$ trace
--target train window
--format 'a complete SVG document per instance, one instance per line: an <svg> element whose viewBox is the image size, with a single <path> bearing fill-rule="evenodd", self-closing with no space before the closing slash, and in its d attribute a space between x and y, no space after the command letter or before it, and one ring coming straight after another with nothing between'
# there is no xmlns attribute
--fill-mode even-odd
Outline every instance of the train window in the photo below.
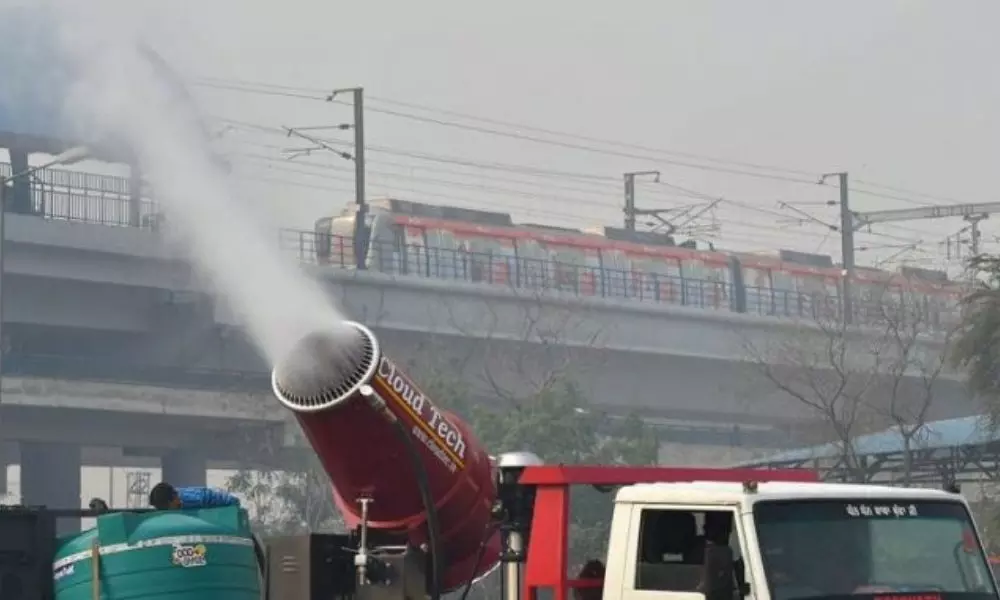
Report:
<svg viewBox="0 0 1000 600"><path fill-rule="evenodd" d="M814 274L796 274L795 279L798 305L802 316L817 318L827 315L826 288L823 276Z"/></svg>
<svg viewBox="0 0 1000 600"><path fill-rule="evenodd" d="M462 263L461 273L463 277L474 282L488 281L489 275L489 256L492 250L487 239L474 235L467 234L463 232L456 232L455 239Z"/></svg>
<svg viewBox="0 0 1000 600"><path fill-rule="evenodd" d="M547 247L553 262L556 288L561 290L578 292L579 288L580 274L585 262L584 250L580 247L548 244Z"/></svg>
<svg viewBox="0 0 1000 600"><path fill-rule="evenodd" d="M647 256L641 256L633 259L633 266L638 273L636 279L636 285L642 298L651 298L661 302L672 303L683 303L682 291L681 266L679 259L669 257Z"/></svg>
<svg viewBox="0 0 1000 600"><path fill-rule="evenodd" d="M712 285L708 280L708 273L702 261L694 258L682 260L681 267L683 279L683 298L684 304L702 307L710 303Z"/></svg>
<svg viewBox="0 0 1000 600"><path fill-rule="evenodd" d="M902 287L899 283L892 283L885 288L884 294L881 300L881 317L888 318L898 321L907 318L904 301L904 291Z"/></svg>
<svg viewBox="0 0 1000 600"><path fill-rule="evenodd" d="M875 282L865 281L855 285L856 290L853 294L857 300L857 304L854 308L855 313L857 313L863 323L872 324L883 320L883 302L888 296L886 288L886 284Z"/></svg>
<svg viewBox="0 0 1000 600"><path fill-rule="evenodd" d="M537 289L544 289L550 287L551 274L550 269L551 258L547 252L537 240L529 239L518 240L517 250L521 275L521 280L526 287Z"/></svg>
<svg viewBox="0 0 1000 600"><path fill-rule="evenodd" d="M425 243L424 229L420 227L410 226L406 226L402 228L403 230L403 253L407 272L413 274L427 275L427 254Z"/></svg>
<svg viewBox="0 0 1000 600"><path fill-rule="evenodd" d="M396 273L400 272L401 255L397 237L398 225L384 215L371 215L368 220L369 234L367 260L367 268L381 272Z"/></svg>
<svg viewBox="0 0 1000 600"><path fill-rule="evenodd" d="M426 233L426 239L430 276L445 279L463 278L466 270L464 247L460 249L459 245L452 232L439 228L427 228Z"/></svg>
<svg viewBox="0 0 1000 600"><path fill-rule="evenodd" d="M491 244L491 263L490 267L491 275L491 282L505 285L510 283L512 275L515 270L515 241L511 238L498 237L496 238L490 238Z"/></svg>
<svg viewBox="0 0 1000 600"><path fill-rule="evenodd" d="M331 217L326 217L316 220L314 228L314 250L318 262L328 262L331 254Z"/></svg>
<svg viewBox="0 0 1000 600"><path fill-rule="evenodd" d="M746 297L746 309L749 314L771 314L773 310L773 304L770 269L745 267L743 271L744 285Z"/></svg>
<svg viewBox="0 0 1000 600"><path fill-rule="evenodd" d="M902 319L907 323L924 325L927 322L922 290L916 288L908 282L904 282L900 287L900 314Z"/></svg>
<svg viewBox="0 0 1000 600"><path fill-rule="evenodd" d="M580 286L579 293L582 295L591 296L600 294L602 282L601 277L601 265L600 250L589 248L582 249L584 262L581 267L580 278Z"/></svg>
<svg viewBox="0 0 1000 600"><path fill-rule="evenodd" d="M774 297L775 313L781 315L796 316L800 316L799 304L794 279L790 274L775 269L772 273L772 286Z"/></svg>
<svg viewBox="0 0 1000 600"><path fill-rule="evenodd" d="M684 304L683 287L683 279L680 259L670 257L664 260L664 276L660 286L661 290L661 300L667 302L678 304Z"/></svg>
<svg viewBox="0 0 1000 600"><path fill-rule="evenodd" d="M603 270L605 278L605 295L613 297L631 297L632 284L630 272L632 268L632 261L623 251L616 249L607 249L602 251L603 265Z"/></svg>
<svg viewBox="0 0 1000 600"><path fill-rule="evenodd" d="M353 215L339 217L332 219L330 225L330 239L331 247L329 257L329 262L348 268L356 267L353 242L355 231L355 217Z"/></svg>
<svg viewBox="0 0 1000 600"><path fill-rule="evenodd" d="M841 300L842 280L834 277L826 277L824 280L824 287L828 304L829 304L831 315L840 317L841 311Z"/></svg>
<svg viewBox="0 0 1000 600"><path fill-rule="evenodd" d="M706 291L708 294L707 300L710 306L717 308L729 308L730 288L730 272L728 266L715 264L711 264L705 263L705 274L707 282L707 286Z"/></svg>
<svg viewBox="0 0 1000 600"><path fill-rule="evenodd" d="M505 238L492 237L484 235L463 235L460 238L469 254L469 275L472 281L484 281L492 283L506 283L509 279L514 253L513 240Z"/></svg>
<svg viewBox="0 0 1000 600"><path fill-rule="evenodd" d="M926 299L928 307L929 326L933 328L940 328L943 324L948 322L947 309L947 305L945 298L942 294L932 292L926 295Z"/></svg>
<svg viewBox="0 0 1000 600"><path fill-rule="evenodd" d="M943 330L948 331L960 324L962 310L961 293L942 290L934 293L933 297L935 302L937 317L934 322L934 326Z"/></svg>
<svg viewBox="0 0 1000 600"><path fill-rule="evenodd" d="M943 327L949 331L960 325L961 320L965 306L963 302L964 294L958 291L949 291L947 292L942 292L943 301L946 316L943 323Z"/></svg>

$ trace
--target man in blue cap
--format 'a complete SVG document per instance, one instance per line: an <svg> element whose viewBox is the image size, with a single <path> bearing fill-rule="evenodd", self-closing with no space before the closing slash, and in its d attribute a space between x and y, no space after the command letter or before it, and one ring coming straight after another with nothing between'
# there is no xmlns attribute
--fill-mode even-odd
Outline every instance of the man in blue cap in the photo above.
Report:
<svg viewBox="0 0 1000 600"><path fill-rule="evenodd" d="M161 482L152 489L149 496L149 504L159 510L189 509L198 508L209 508L240 505L238 498L226 492L208 487L189 487L175 488L167 482Z"/></svg>

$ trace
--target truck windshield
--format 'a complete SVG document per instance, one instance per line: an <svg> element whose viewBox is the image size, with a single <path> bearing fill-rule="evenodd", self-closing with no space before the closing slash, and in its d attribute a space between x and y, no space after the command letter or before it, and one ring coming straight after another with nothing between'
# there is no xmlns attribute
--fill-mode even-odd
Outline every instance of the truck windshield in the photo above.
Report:
<svg viewBox="0 0 1000 600"><path fill-rule="evenodd" d="M995 585L968 513L963 504L949 501L902 501L898 499L865 498L844 500L761 501L754 506L754 514L765 573L773 600L875 596L882 600L939 600L945 598L984 600L997 598Z"/></svg>

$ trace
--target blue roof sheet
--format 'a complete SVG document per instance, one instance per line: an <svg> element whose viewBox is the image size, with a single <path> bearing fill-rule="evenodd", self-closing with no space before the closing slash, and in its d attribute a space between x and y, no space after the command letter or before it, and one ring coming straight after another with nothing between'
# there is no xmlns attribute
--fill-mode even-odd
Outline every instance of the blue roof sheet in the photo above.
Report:
<svg viewBox="0 0 1000 600"><path fill-rule="evenodd" d="M913 439L915 448L929 450L965 446L981 445L1000 440L1000 431L991 427L988 417L977 415L930 422L924 425ZM904 451L904 440L897 426L884 431L855 438L855 448L860 455L873 455L897 453ZM746 466L788 463L819 458L829 458L839 456L840 450L835 443L820 445L782 452L746 463Z"/></svg>

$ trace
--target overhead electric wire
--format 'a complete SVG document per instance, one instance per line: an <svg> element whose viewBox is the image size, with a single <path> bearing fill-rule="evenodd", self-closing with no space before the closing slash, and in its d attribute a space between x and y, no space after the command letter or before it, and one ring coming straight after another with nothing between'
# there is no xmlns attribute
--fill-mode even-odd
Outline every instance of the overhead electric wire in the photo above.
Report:
<svg viewBox="0 0 1000 600"><path fill-rule="evenodd" d="M366 152L382 153L439 163L451 164L473 168L510 172L530 176L559 178L621 183L621 179L608 176L538 168L525 165L507 163L475 161L458 157L420 152L370 144L365 145ZM287 137L287 130L278 127L253 124L220 117L215 118L221 122L255 129L262 132L276 134ZM348 141L325 138L317 138L326 143L349 147L354 144Z"/></svg>
<svg viewBox="0 0 1000 600"><path fill-rule="evenodd" d="M520 174L532 177L565 178L602 186L608 186L610 195L611 186L620 185L620 179L607 176L540 169L524 165L515 165L500 163L487 163L456 157L442 156L421 152L369 145L365 148L372 152L379 152L423 161L436 162L474 169L496 170ZM409 118L444 126L454 127L533 142L589 151L598 153L630 157L659 162L711 171L816 185L819 179L809 179L782 177L747 172L742 170L696 165L673 160L655 159L604 149L543 139L516 133L500 131L488 128L472 126L393 111L370 106L366 109L376 112ZM559 198L546 193L504 189L447 180L432 181L433 178L391 173L381 173L385 177L428 181L433 184L481 190L480 191L531 197L543 196L554 200L597 205L601 203L577 198ZM277 90L282 86L271 86L272 90L253 90L213 84L211 85L248 93L296 97L313 100L328 100L315 95L294 93L292 88ZM672 151L660 150L550 130L522 126L521 129L533 130L552 135L556 135L600 143L636 148L668 154ZM720 196L703 193L667 182L659 182L662 187L680 192L683 197L693 198L708 201L719 200ZM707 157L698 157L704 160L747 167L797 174L808 174L808 172L711 158ZM863 189L855 186L851 189L856 193L922 205L927 204L909 198ZM253 130L278 134L287 136L287 129L259 125L225 119L219 121L249 128ZM729 202L747 210L752 210L784 218L789 215L747 204ZM923 240L916 241L880 232L863 232L859 233L906 241L915 244L922 244ZM512 127L518 125L465 114L464 118L476 119ZM348 149L353 144L349 141L324 139L324 143L338 144ZM521 185L552 185L539 182L515 181L511 182ZM595 190L585 190L570 188L574 193L603 194ZM396 163L390 166L408 169L423 168ZM460 177L476 177L472 174L451 172ZM889 226L896 229L922 233L916 230L895 226ZM786 229L780 229L781 233L790 234L797 233ZM675 153L675 155L684 155L697 156L689 153ZM865 182L873 187L880 184ZM369 94L368 99L377 100ZM389 104L394 101L383 99ZM449 111L439 111L441 115ZM424 110L433 110L423 106ZM558 215L564 218L569 215ZM892 189L889 185L884 188ZM407 103L398 103L402 106Z"/></svg>
<svg viewBox="0 0 1000 600"><path fill-rule="evenodd" d="M483 208L482 202L476 202L469 199L440 192L436 190L421 189L410 186L372 182L369 187L395 192L407 193L422 196L433 196L464 208ZM549 211L534 206L530 207L512 207L522 213L554 218L562 220L570 220L577 221L591 225L595 225L594 220L567 212ZM328 186L278 179L273 179L270 183L291 185L299 187L325 191L335 191L353 194L355 190L346 188L332 188ZM306 175L325 180L346 183L353 183L353 179L346 177L342 178L320 173ZM286 170L279 167L265 165L261 168L281 172ZM259 175L240 176L248 180L259 179Z"/></svg>
<svg viewBox="0 0 1000 600"><path fill-rule="evenodd" d="M515 129L529 131L592 143L622 147L638 151L699 160L765 171L814 177L817 173L808 171L715 157L693 153L647 146L545 128L487 117L405 101L395 100L366 93L366 100L389 105L393 105ZM203 78L195 81L195 85L218 86L232 85L246 87L278 90L303 94L324 94L329 92L314 88L302 88L242 80L230 80L215 78Z"/></svg>
<svg viewBox="0 0 1000 600"><path fill-rule="evenodd" d="M459 129L569 149L654 163L662 163L679 167L765 179L808 184L817 184L818 175L812 179L782 175L763 173L742 169L707 165L667 158L654 157L571 142L552 140L530 135L467 124L365 105L365 110L376 113L428 123L440 126ZM245 93L303 99L349 105L350 101L330 100L320 95L313 95L282 91L249 88L231 85L207 83L197 84L206 87Z"/></svg>
<svg viewBox="0 0 1000 600"><path fill-rule="evenodd" d="M757 233L777 233L790 238L815 239L815 232L775 227L764 223L752 223L742 220L740 221L724 221L720 223L728 228L717 236L700 236L722 241L731 240L745 240L760 241L748 236L744 237L731 229L745 228ZM373 186L398 191L426 195L433 195L439 198L452 201L471 208L482 208L481 203L476 203L464 198L443 194L435 190L426 190L392 184L386 185L373 183ZM517 206L511 208L525 214L555 217L563 221L578 221L594 226L594 221L571 213L548 211L534 207L523 207ZM333 188L329 186L303 183L277 179L271 179L268 183L285 184L319 190L352 193L350 188ZM866 235L917 245L922 244L923 240L915 240L878 232L873 232ZM351 183L353 179L331 176L323 173L300 173L321 179L347 183ZM744 205L748 210L770 216L779 213L750 205ZM287 170L279 166L265 168L281 171ZM292 174L301 172L292 169Z"/></svg>
<svg viewBox="0 0 1000 600"><path fill-rule="evenodd" d="M530 176L559 177L570 177L580 183L604 186L618 185L622 183L614 178L592 174L537 170L526 165L509 165L494 163L479 163L462 159L376 146L369 146L365 148L370 152L400 155L418 160L437 162L454 162L469 168L488 169L499 167L506 171L520 173ZM709 201L718 200L719 196L709 194L664 181L645 181L636 183L647 189L664 188L674 190L678 196ZM225 119L219 119L233 125L256 131L275 134L287 137L287 130L278 127L268 126ZM881 226L895 231L924 234L924 231L896 224L885 224ZM863 190L854 190L860 193L878 197L917 203L902 197ZM350 147L352 142L327 138L322 138L323 143ZM415 166L398 163L391 163L398 167L410 169ZM597 193L583 190L573 190L578 193ZM528 185L536 185L523 180L517 183ZM774 213L783 219L789 215ZM466 174L451 172L460 176L470 176ZM390 164L386 161L379 160L380 164ZM758 207L753 207L757 210L768 210ZM902 239L895 235L893 239ZM743 208L750 207L744 203ZM317 153L322 149L316 148Z"/></svg>
<svg viewBox="0 0 1000 600"><path fill-rule="evenodd" d="M539 127L367 94L367 100L511 128L518 131L510 132L460 123L376 107L366 106L366 110L404 118L537 143L668 164L681 167L805 184L819 184L819 173L804 170L714 157L693 153L652 147ZM205 87L254 94L281 96L350 105L351 101L331 99L329 90L286 86L261 82L215 78L200 78L192 83ZM928 203L907 196L917 196L944 203L962 203L957 200L870 181L857 179L853 181L851 192L925 207ZM596 144L626 148L646 153L687 158L740 168L719 167L620 152L621 151L552 140L526 135L520 131L528 131ZM890 194L866 188L879 188L898 193ZM771 174L750 172L744 169L771 172Z"/></svg>
<svg viewBox="0 0 1000 600"><path fill-rule="evenodd" d="M480 173L433 167L410 163L404 163L381 159L369 160L370 164L414 171L415 170L465 177L473 177L478 180L529 186L543 186L547 189L552 189L575 193L600 196L620 202L621 188L599 187L583 188L556 184L546 181L542 181L485 175ZM266 157L270 160L281 160L291 165L305 165L318 168L335 168L335 165L313 161L303 160L296 158L279 159L274 157ZM279 146L262 143L254 143L251 145L274 150L284 150Z"/></svg>
<svg viewBox="0 0 1000 600"><path fill-rule="evenodd" d="M614 178L592 174L537 170L525 165L507 165L495 163L479 163L452 157L413 152L374 145L370 145L365 148L370 152L400 155L418 160L425 160L435 162L450 162L473 168L487 169L498 168L514 172L521 172L530 176L566 177L597 185L621 185L620 181ZM708 194L665 181L645 181L636 183L647 189L659 187L675 190L679 196L709 201L718 200L720 196ZM287 131L279 127L266 126L224 119L219 120L258 131L277 134L287 138ZM878 197L915 203L921 205L926 205L903 197L864 190L853 190L857 193ZM323 143L348 147L353 144L349 141L326 138L319 138ZM918 230L894 224L882 225L896 230L923 233ZM404 169L410 166L397 165ZM600 184L596 183L603 180Z"/></svg>
<svg viewBox="0 0 1000 600"><path fill-rule="evenodd" d="M285 179L265 177L256 174L244 176L245 180L280 186L289 186L320 191L331 191L352 194L354 189L334 187L329 185L313 184ZM760 236L747 232L739 234L728 231L718 236L690 236L719 244L735 241L750 244L757 244L761 242ZM765 225L756 225L734 222L732 226L752 228L754 233L767 232L772 232L787 236L814 239L815 233L804 231L782 229ZM519 210L526 214L540 214L559 217L563 219L579 220L589 223L585 218L572 215L552 213L529 208ZM774 244L770 246L751 251L757 253L774 252ZM427 193L422 191L405 188L394 188L400 191L408 191L418 193ZM441 196L458 201L462 199L448 196ZM298 229L303 233L312 233L307 229ZM750 250L736 250L740 252L751 252ZM724 247L719 251L728 251ZM350 181L338 179L334 181Z"/></svg>
<svg viewBox="0 0 1000 600"><path fill-rule="evenodd" d="M606 183L596 181L600 177L596 175L588 175L592 179L576 182L582 184L586 183L596 186L601 186L602 189L584 189L539 182L534 182L522 179L476 175L460 172L453 169L445 169L441 172L462 177L470 177L491 179L500 182L524 185L542 185L571 192L595 195L611 194L613 189L618 193L618 189L611 186L621 184L612 178ZM720 197L681 186L665 181L653 182L643 182L643 189L652 190L659 188L671 189L677 192L676 196L709 201L720 199ZM381 165L392 166L403 169L430 169L434 167L427 167L378 159L371 162ZM285 131L277 127L270 127L245 123L240 124L246 126L252 126L254 130L261 130L286 136ZM895 230L921 234L926 233L920 230L896 224L888 224L883 226ZM582 199L561 198L546 194L546 197L556 201L570 201L605 206L600 203ZM286 149L280 146L267 144L260 142L251 142L255 145L276 150ZM332 139L323 139L324 143L339 144L350 147L350 142ZM289 164L310 164L309 161L288 159ZM323 165L323 168L347 171L351 169L341 169L333 165ZM377 153L383 150L392 151L388 148L382 149L377 147L368 149ZM773 210L772 214L784 218L789 216ZM729 202L733 204L748 208L746 203ZM519 189L514 195L522 195L529 193ZM389 177L402 177L402 174L388 174ZM427 179L419 176L411 176L415 179ZM754 207L755 210L767 210L760 207ZM576 178L585 174L574 174ZM472 168L480 168L480 164ZM831 204L836 206L836 201ZM882 196L882 194L872 194Z"/></svg>
<svg viewBox="0 0 1000 600"><path fill-rule="evenodd" d="M925 193L897 186L893 186L859 179L854 182L865 186L878 189L882 189L899 194L904 194L924 198L933 201L925 203L914 200L912 202L927 206L934 203L953 204L961 204L966 202L957 199L939 195Z"/></svg>
<svg viewBox="0 0 1000 600"><path fill-rule="evenodd" d="M613 205L605 205L583 199L561 198L524 190L509 190L445 180L437 180L430 183L436 186L471 188L486 192L517 195L532 198L541 195L559 201L578 203L590 203L605 208L615 209ZM779 218L787 218L788 214L777 211L729 199L723 199L723 201L743 209ZM384 188L413 193L435 195L443 199L461 202L467 206L471 204L469 199L446 196L435 191L421 190L392 185L383 185ZM595 223L576 215L518 207L522 212L529 211L534 214L546 215L564 219L570 218L575 221L584 221L591 225ZM719 198L708 194L666 182L656 184L680 191L691 197L707 200ZM860 235L871 235L888 239L920 244L923 240L915 240L880 232L870 232L860 231ZM382 173L392 178L420 180L432 179L403 174ZM799 232L786 229L775 229L783 233L798 236ZM348 169L341 169L333 165L322 165L324 169L351 171ZM726 224L730 227L745 226L742 222ZM277 162L285 162L275 158L259 157L265 160L273 160ZM338 179L349 183L351 179ZM308 176L312 173L300 173ZM295 164L293 160L289 164Z"/></svg>
<svg viewBox="0 0 1000 600"><path fill-rule="evenodd" d="M444 200L457 201L468 207L482 208L483 201L478 202L467 197L463 198L452 196L430 189L419 189L392 184L382 184L377 181L381 177L416 181L434 187L473 189L489 194L516 195L531 199L539 198L576 205L583 203L602 209L608 209L608 215L621 209L610 202L602 203L587 199L555 197L539 192L533 192L526 190L514 190L477 185L469 183L418 177L400 173L389 173L375 171L369 173L372 186L430 196ZM354 178L331 176L328 171L348 173L351 169L341 169L333 165L301 165L317 170L313 171L293 168L298 164L264 156L248 155L236 153L235 158L245 158L266 163L265 169L353 184ZM596 221L568 211L562 212L540 210L537 205L530 207L515 205L510 208L563 219L571 219L585 222L589 225L596 225Z"/></svg>
<svg viewBox="0 0 1000 600"><path fill-rule="evenodd" d="M396 173L387 173L379 171L369 171L368 175L373 178L386 177L423 182L435 187L439 186L449 188L454 187L466 189L475 189L489 193L504 194L512 194L529 198L543 197L547 200L559 201L572 204L586 203L603 209L618 210L615 205L580 199L558 197L522 190L512 190L451 181L419 177ZM237 157L263 161L269 163L271 169L284 172L350 183L353 179L330 176L324 173L313 172L292 168L296 163L285 164L281 161L270 157L254 155L236 154ZM514 208L523 211L530 211L563 219L583 220L594 226L592 221L568 212L545 211L534 207L515 206ZM784 214L743 203L733 203L750 210L770 215L786 216ZM352 169L320 164L313 168L339 172L350 173ZM381 187L401 189L417 193L437 194L437 192L423 191L391 185ZM812 235L790 230L782 230L775 228L773 229L793 235ZM744 221L724 224L735 226L747 226ZM764 228L764 224L757 227Z"/></svg>
<svg viewBox="0 0 1000 600"><path fill-rule="evenodd" d="M483 185L458 181L368 169L366 173L366 177L381 177L393 179L404 179L449 187L487 192L498 194L532 198L574 204L581 204L614 210L618 209L613 202L600 202L593 200L554 195L543 191L531 192L531 191ZM353 173L353 168L338 167L334 165L319 165L311 164L315 168L322 168L327 170L348 173ZM264 156L248 154L238 154L236 155L253 160L263 160L270 161L275 159ZM287 164L293 165L297 163L291 161Z"/></svg>

